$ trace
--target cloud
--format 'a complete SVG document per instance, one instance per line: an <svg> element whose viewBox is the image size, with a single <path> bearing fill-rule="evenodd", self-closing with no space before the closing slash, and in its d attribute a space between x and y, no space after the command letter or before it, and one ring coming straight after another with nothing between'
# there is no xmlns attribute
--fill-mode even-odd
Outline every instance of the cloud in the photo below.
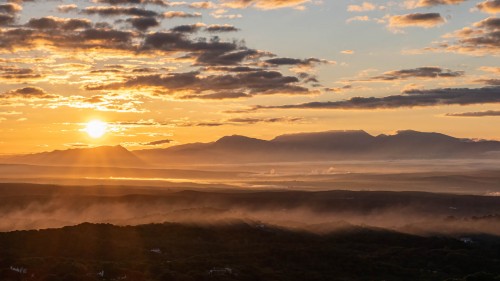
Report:
<svg viewBox="0 0 500 281"><path fill-rule="evenodd" d="M370 18L367 16L354 16L356 17L352 17L346 20L347 23L350 23L354 21L370 21Z"/></svg>
<svg viewBox="0 0 500 281"><path fill-rule="evenodd" d="M488 0L490 1L485 1L477 4L476 7L478 9L483 12L491 14L495 14L500 13L500 0Z"/></svg>
<svg viewBox="0 0 500 281"><path fill-rule="evenodd" d="M176 26L171 29L172 32L189 33L193 33L197 32L202 28L206 26L205 24L201 23L194 23L196 24L182 25Z"/></svg>
<svg viewBox="0 0 500 281"><path fill-rule="evenodd" d="M209 41L202 40L192 41L183 34L174 32L156 32L147 35L142 46L141 47L142 51L186 52L192 52L191 56L196 60L196 64L201 65L232 65L237 64L250 57L258 55L258 51L254 50L248 49L240 45L236 42L222 42L216 38Z"/></svg>
<svg viewBox="0 0 500 281"><path fill-rule="evenodd" d="M347 9L347 11L352 12L360 12L371 11L376 9L376 6L373 4L369 2L364 2L360 5L349 5Z"/></svg>
<svg viewBox="0 0 500 281"><path fill-rule="evenodd" d="M68 107L73 108L90 109L107 112L134 112L138 113L147 112L147 110L139 107L143 104L142 102L131 96L123 95L117 95L109 94L107 95L96 95L88 97L75 95L67 97L57 97L59 98L47 104L47 107L52 108Z"/></svg>
<svg viewBox="0 0 500 281"><path fill-rule="evenodd" d="M181 11L171 11L163 13L163 17L166 18L170 19L175 18L199 18L203 15L202 14L197 12L193 13L189 13Z"/></svg>
<svg viewBox="0 0 500 281"><path fill-rule="evenodd" d="M325 91L329 92L338 93L344 92L344 91L353 89L353 86L351 85L345 85L341 87L331 88L325 88Z"/></svg>
<svg viewBox="0 0 500 281"><path fill-rule="evenodd" d="M439 44L437 50L445 50L443 51L475 55L500 55L500 18L490 17L475 23L471 27L467 27L444 36L444 38L456 39L454 40L456 41L446 42Z"/></svg>
<svg viewBox="0 0 500 281"><path fill-rule="evenodd" d="M245 124L269 123L292 123L296 122L303 121L303 118L297 117L273 117L269 118L249 117L246 117L242 118L232 118L227 120L223 123Z"/></svg>
<svg viewBox="0 0 500 281"><path fill-rule="evenodd" d="M234 74L210 75L202 75L198 72L172 73L161 75L157 74L131 77L122 82L86 86L88 90L107 90L130 89L151 89L155 91L155 95L177 95L184 93L181 98L221 99L247 97L259 94L308 94L311 92L306 88L296 84L300 81L295 76L285 76L281 73L276 71L262 71L243 72Z"/></svg>
<svg viewBox="0 0 500 281"><path fill-rule="evenodd" d="M57 8L58 11L62 13L65 13L79 9L77 8L79 7L75 4L68 4L64 5L59 5Z"/></svg>
<svg viewBox="0 0 500 281"><path fill-rule="evenodd" d="M169 6L168 1L160 0L92 0L93 2L114 5L128 5L147 4L152 4L162 6Z"/></svg>
<svg viewBox="0 0 500 281"><path fill-rule="evenodd" d="M370 110L379 109L388 109L403 108L422 107L452 105L468 105L477 104L500 103L500 87L484 87L482 88L442 88L427 90L420 90L416 89L404 91L402 95L396 95L381 97L356 97L346 100L341 101L315 102L291 105L273 106L258 106L253 109L328 109L347 110L366 109Z"/></svg>
<svg viewBox="0 0 500 281"><path fill-rule="evenodd" d="M115 95L111 94L105 95L96 95L88 97L75 95L67 96L62 96L48 93L42 88L31 86L8 91L0 94L0 100L6 100L27 101L34 102L29 106L37 106L42 105L47 108L56 108L63 107L92 109L100 111L127 112L145 112L145 110L137 108L143 103L135 98L129 96ZM16 105L26 105L24 104L13 104ZM2 105L12 105L7 103Z"/></svg>
<svg viewBox="0 0 500 281"><path fill-rule="evenodd" d="M302 59L290 58L273 58L265 61L266 64L278 66L283 65L294 65L307 66L311 66L317 64L329 63L328 62L328 61L315 58Z"/></svg>
<svg viewBox="0 0 500 281"><path fill-rule="evenodd" d="M0 78L3 79L13 79L17 80L26 79L35 79L43 77L43 76L32 69L30 68L20 68L16 66L0 66Z"/></svg>
<svg viewBox="0 0 500 281"><path fill-rule="evenodd" d="M149 146L157 146L170 143L173 141L169 139L165 139L163 140L154 141L143 143L140 145Z"/></svg>
<svg viewBox="0 0 500 281"><path fill-rule="evenodd" d="M219 100L230 99L247 98L253 96L249 94L244 92L238 91L220 91L222 92L218 92L209 94L195 94L185 95L180 98L185 99L206 99Z"/></svg>
<svg viewBox="0 0 500 281"><path fill-rule="evenodd" d="M126 15L146 17L154 17L160 15L156 12L151 10L147 10L142 8L132 7L127 7L111 6L109 7L99 6L86 7L86 8L82 10L82 13L92 15L96 14L102 16L115 16Z"/></svg>
<svg viewBox="0 0 500 281"><path fill-rule="evenodd" d="M352 55L356 52L352 50L344 50L339 53L343 54L348 55Z"/></svg>
<svg viewBox="0 0 500 281"><path fill-rule="evenodd" d="M69 30L86 29L91 27L91 22L87 19L66 19L54 17L48 16L50 17L46 17L34 19L30 19L26 25L28 27L39 29L56 29Z"/></svg>
<svg viewBox="0 0 500 281"><path fill-rule="evenodd" d="M446 114L446 116L459 117L489 117L500 116L500 111L489 110L489 111L472 112L456 113L452 113Z"/></svg>
<svg viewBox="0 0 500 281"><path fill-rule="evenodd" d="M233 19L242 18L242 15L240 14L227 14L228 11L224 9L218 9L209 15L217 19Z"/></svg>
<svg viewBox="0 0 500 281"><path fill-rule="evenodd" d="M160 23L156 18L152 17L133 17L135 18L130 18L125 21L129 23L133 26L133 27L141 31L145 31L149 29L149 28L156 27L160 25Z"/></svg>
<svg viewBox="0 0 500 281"><path fill-rule="evenodd" d="M241 9L244 8L253 7L265 10L282 8L289 7L299 7L304 4L310 2L310 0L221 0L223 6L231 8L237 8Z"/></svg>
<svg viewBox="0 0 500 281"><path fill-rule="evenodd" d="M23 114L22 112L14 111L2 111L1 113L0 111L0 115L7 116L15 115L19 115Z"/></svg>
<svg viewBox="0 0 500 281"><path fill-rule="evenodd" d="M210 25L205 28L205 31L210 32L234 32L239 31L239 29L231 25L226 24L222 25L218 24L212 24L214 25Z"/></svg>
<svg viewBox="0 0 500 281"><path fill-rule="evenodd" d="M139 4L152 4L153 1L97 0L92 3L108 4L104 6L81 6L80 15L98 15L106 17L106 21L94 22L86 18L45 16L28 19L23 23L0 29L0 51L26 54L40 52L46 53L51 63L39 62L31 62L31 68L19 64L14 67L7 64L0 69L0 79L31 79L44 78L54 84L67 83L74 89L80 85L83 89L105 91L136 89L140 88L146 90L144 98L170 96L181 99L229 99L246 98L258 95L285 94L295 94L304 95L319 92L309 88L318 86L309 83L320 83L312 75L306 79L297 74L296 69L332 62L316 58L300 59L285 57L279 57L267 51L248 48L243 41L222 39L212 35L208 38L191 36L193 32L200 31L210 33L239 31L237 27L227 24L196 24L175 26L171 30L155 31L150 29L159 26L161 18L190 17L198 17L202 14L170 11L163 14L160 9L152 9L149 5L133 6ZM73 96L61 98L49 105L53 107L91 108L98 110L111 110L122 111L137 110L138 104L128 100L119 100L106 97L108 93L100 92L92 97ZM94 69L78 69L67 71L62 67L46 68L41 74L38 70L67 58L84 61L90 65L96 65ZM104 66L105 61L111 59L131 61L130 64L142 66L135 68L112 68ZM293 66L294 75L284 74L277 66ZM197 2L189 4L202 8L213 8L212 2ZM173 66L161 68L148 67L153 57L159 60L153 62ZM62 6L57 3L53 6L72 10L75 6ZM164 74L177 68L182 68L184 72ZM185 5L170 1L169 5ZM257 1L250 5L257 5Z"/></svg>
<svg viewBox="0 0 500 281"><path fill-rule="evenodd" d="M396 80L403 80L413 78L431 79L438 78L451 78L462 77L465 73L462 71L453 71L449 69L445 69L438 67L431 66L427 67L422 67L411 69L396 70L385 72L382 75L374 76L368 79L362 80L355 80L353 81L376 82L388 82Z"/></svg>
<svg viewBox="0 0 500 281"><path fill-rule="evenodd" d="M13 24L15 21L15 17L11 15L5 14L0 14L0 26L4 26Z"/></svg>
<svg viewBox="0 0 500 281"><path fill-rule="evenodd" d="M438 13L414 13L410 14L389 16L389 20L388 27L392 28L417 27L430 28L443 24L446 20Z"/></svg>
<svg viewBox="0 0 500 281"><path fill-rule="evenodd" d="M493 86L500 86L500 79L496 78L491 78L493 79L480 79L473 81L475 82L484 83L482 84Z"/></svg>
<svg viewBox="0 0 500 281"><path fill-rule="evenodd" d="M55 99L59 97L59 96L47 93L46 91L40 88L36 87L23 87L25 88L21 88L5 92L0 94L0 99Z"/></svg>
<svg viewBox="0 0 500 281"><path fill-rule="evenodd" d="M422 7L430 7L442 5L455 5L462 4L460 3L467 1L465 0L417 0L419 1L412 0L408 0L410 1L405 1L405 6L410 9Z"/></svg>
<svg viewBox="0 0 500 281"><path fill-rule="evenodd" d="M194 122L177 122L174 126L183 127L215 127L231 125L231 126L252 125L260 123L292 123L303 122L305 119L298 117L240 117L238 118L233 118L222 120L210 120Z"/></svg>
<svg viewBox="0 0 500 281"><path fill-rule="evenodd" d="M6 3L4 4L0 4L0 13L14 14L17 13L22 10L22 7L20 5L13 3Z"/></svg>
<svg viewBox="0 0 500 281"><path fill-rule="evenodd" d="M490 72L493 73L500 74L500 67L493 67L487 66L483 66L478 69L486 72Z"/></svg>
<svg viewBox="0 0 500 281"><path fill-rule="evenodd" d="M215 9L219 6L218 5L212 2L208 1L203 1L205 2L197 2L189 3L189 7L191 8L200 9Z"/></svg>

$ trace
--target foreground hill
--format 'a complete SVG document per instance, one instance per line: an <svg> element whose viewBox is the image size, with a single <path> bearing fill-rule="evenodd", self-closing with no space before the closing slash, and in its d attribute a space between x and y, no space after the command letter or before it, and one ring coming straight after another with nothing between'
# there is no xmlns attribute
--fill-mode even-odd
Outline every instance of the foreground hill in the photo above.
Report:
<svg viewBox="0 0 500 281"><path fill-rule="evenodd" d="M481 280L500 280L500 237L483 235L424 237L377 229L347 226L335 232L321 235L284 229L258 223L245 223L236 221L210 225L162 224L120 227L111 225L84 224L60 229L0 233L0 280L30 280L37 281L54 280L88 281L95 280L177 280L181 281L228 280L285 280L289 281L338 280L385 280L389 281L412 280L454 280L458 281Z"/></svg>
<svg viewBox="0 0 500 281"><path fill-rule="evenodd" d="M389 159L424 159L447 158L473 158L496 157L500 154L500 142L494 141L475 141L468 139L460 139L437 133L426 133L414 131L400 131L394 135L383 135L373 136L363 131L330 131L326 132L292 134L279 136L269 141L236 135L224 137L214 142L182 145L163 149L155 149L134 151L135 154L148 161L154 163L234 163L257 162L283 162L357 159L362 160Z"/></svg>

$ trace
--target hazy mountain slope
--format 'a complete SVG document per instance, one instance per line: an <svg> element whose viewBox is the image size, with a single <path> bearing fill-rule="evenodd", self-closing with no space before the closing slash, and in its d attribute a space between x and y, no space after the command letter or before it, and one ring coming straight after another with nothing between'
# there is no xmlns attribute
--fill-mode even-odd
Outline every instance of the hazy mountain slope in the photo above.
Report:
<svg viewBox="0 0 500 281"><path fill-rule="evenodd" d="M90 148L83 148L63 150L24 155L12 157L5 162L18 163L43 165L58 166L82 166L105 167L135 167L144 166L145 162L138 157L133 153L121 146L100 146L102 147Z"/></svg>
<svg viewBox="0 0 500 281"><path fill-rule="evenodd" d="M377 159L414 159L453 158L471 158L494 157L495 152L500 152L500 142L494 141L473 141L469 139L461 139L437 133L427 133L407 130L409 131L400 131L394 135L385 135L373 136L363 131L334 131L311 133L290 134L279 136L269 141L261 140L237 135L224 137L212 143L202 143L179 146L163 149L133 151L140 157L154 163L185 163L189 162L204 163L232 163L255 162L304 161L324 160Z"/></svg>
<svg viewBox="0 0 500 281"><path fill-rule="evenodd" d="M403 159L469 158L500 157L500 141L475 141L468 139L461 139L437 133L426 133L414 131L400 131L394 135L385 135L373 136L363 131L328 131L323 132L291 134L279 136L269 141L237 135L225 136L214 142L208 143L197 143L187 144L161 149L140 150L131 152L121 146L107 146L92 148L71 149L10 157L1 162L43 165L60 166L128 167L143 167L148 164L176 164L278 162L357 160Z"/></svg>

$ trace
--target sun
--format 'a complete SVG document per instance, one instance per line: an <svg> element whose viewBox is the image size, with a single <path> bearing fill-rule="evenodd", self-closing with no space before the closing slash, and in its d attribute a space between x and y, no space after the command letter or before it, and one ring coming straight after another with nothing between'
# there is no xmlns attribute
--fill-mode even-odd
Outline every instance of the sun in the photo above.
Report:
<svg viewBox="0 0 500 281"><path fill-rule="evenodd" d="M103 122L99 120L92 120L87 123L85 130L90 137L95 138L99 138L103 136L106 133L107 129L107 123Z"/></svg>

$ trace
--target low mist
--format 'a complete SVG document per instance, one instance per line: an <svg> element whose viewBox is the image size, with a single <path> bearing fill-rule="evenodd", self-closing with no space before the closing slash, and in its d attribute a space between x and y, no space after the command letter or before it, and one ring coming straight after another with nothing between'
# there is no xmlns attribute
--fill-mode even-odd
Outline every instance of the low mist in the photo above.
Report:
<svg viewBox="0 0 500 281"><path fill-rule="evenodd" d="M381 228L420 235L482 233L500 235L500 197L484 197L479 204L469 204L472 199L467 196L445 195L434 195L422 193L403 195L399 193L375 192L298 193L292 192L224 193L184 191L157 196L147 195L125 195L121 196L55 195L49 197L35 196L11 198L12 204L3 205L0 209L0 232L19 230L56 228L84 223L108 223L118 225L136 225L154 223L173 222L195 224L226 224L243 221L260 227L267 226L283 227L289 229L325 233L356 226ZM412 202L407 200L412 196Z"/></svg>

